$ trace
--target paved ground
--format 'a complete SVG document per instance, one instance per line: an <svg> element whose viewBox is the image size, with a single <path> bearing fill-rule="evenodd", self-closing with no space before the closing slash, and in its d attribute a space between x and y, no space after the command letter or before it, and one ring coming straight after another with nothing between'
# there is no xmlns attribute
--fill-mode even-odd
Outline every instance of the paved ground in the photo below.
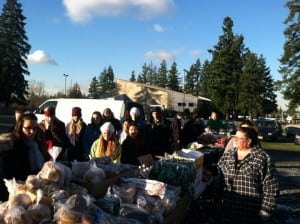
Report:
<svg viewBox="0 0 300 224"><path fill-rule="evenodd" d="M300 145L299 147L299 152L292 152L269 150L268 151L275 164L278 173L280 188L280 194L276 212L275 219L276 223L281 224L300 224Z"/></svg>

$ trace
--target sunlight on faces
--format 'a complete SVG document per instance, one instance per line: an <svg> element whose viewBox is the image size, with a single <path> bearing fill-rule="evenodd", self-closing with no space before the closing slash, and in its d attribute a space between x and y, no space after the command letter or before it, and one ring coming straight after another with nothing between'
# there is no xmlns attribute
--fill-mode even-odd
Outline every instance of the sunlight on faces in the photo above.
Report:
<svg viewBox="0 0 300 224"><path fill-rule="evenodd" d="M114 133L109 130L105 130L102 134L102 135L105 141L106 140L107 141L111 139L113 135L113 134Z"/></svg>
<svg viewBox="0 0 300 224"><path fill-rule="evenodd" d="M234 137L234 146L238 149L248 149L249 147L249 143L250 145L251 140L245 136L245 133L238 131L237 131L236 135Z"/></svg>
<svg viewBox="0 0 300 224"><path fill-rule="evenodd" d="M138 128L135 126L130 126L128 131L128 135L133 138L137 138L136 137L138 133Z"/></svg>
<svg viewBox="0 0 300 224"><path fill-rule="evenodd" d="M37 131L37 125L38 127L37 121L33 120L24 120L23 125L22 131L24 136L26 137L24 138L30 139L34 139L35 136Z"/></svg>
<svg viewBox="0 0 300 224"><path fill-rule="evenodd" d="M79 116L75 115L76 116L72 116L72 118L74 122L78 122L79 120Z"/></svg>
<svg viewBox="0 0 300 224"><path fill-rule="evenodd" d="M95 113L92 117L93 123L97 125L101 123L101 121L100 116L99 116L96 114Z"/></svg>

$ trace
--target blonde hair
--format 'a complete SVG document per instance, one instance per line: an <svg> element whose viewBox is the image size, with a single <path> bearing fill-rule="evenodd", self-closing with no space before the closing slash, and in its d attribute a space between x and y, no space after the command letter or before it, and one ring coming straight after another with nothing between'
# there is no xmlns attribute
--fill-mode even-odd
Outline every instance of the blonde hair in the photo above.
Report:
<svg viewBox="0 0 300 224"><path fill-rule="evenodd" d="M69 127L69 133L68 133L69 135L74 134L78 134L76 135L80 134L81 131L84 126L84 123L82 119L78 119L80 120L77 122L76 122L72 119L71 119Z"/></svg>

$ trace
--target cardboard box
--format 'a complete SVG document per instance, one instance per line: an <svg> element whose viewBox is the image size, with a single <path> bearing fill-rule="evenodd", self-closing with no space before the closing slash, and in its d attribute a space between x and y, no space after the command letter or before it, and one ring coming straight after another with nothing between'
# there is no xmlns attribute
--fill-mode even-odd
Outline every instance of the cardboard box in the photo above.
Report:
<svg viewBox="0 0 300 224"><path fill-rule="evenodd" d="M206 188L206 182L205 184L202 180L203 172L204 154L204 153L201 152L188 149L183 149L177 153L181 157L189 159L195 162L196 168L196 175L195 180L193 183L193 198L194 200L197 199Z"/></svg>
<svg viewBox="0 0 300 224"><path fill-rule="evenodd" d="M177 152L177 153L180 158L188 160L194 161L197 169L203 167L204 158L204 154L201 152L193 150L187 149L183 149Z"/></svg>

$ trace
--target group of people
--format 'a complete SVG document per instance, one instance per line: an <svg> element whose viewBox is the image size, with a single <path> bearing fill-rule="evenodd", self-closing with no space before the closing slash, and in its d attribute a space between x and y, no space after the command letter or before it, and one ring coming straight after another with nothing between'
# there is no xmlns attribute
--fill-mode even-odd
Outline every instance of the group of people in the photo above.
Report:
<svg viewBox="0 0 300 224"><path fill-rule="evenodd" d="M92 113L90 123L86 124L82 119L81 109L77 107L72 108L70 121L66 125L56 117L54 108L49 107L44 110L44 120L39 124L36 117L32 112L20 113L12 131L14 140L13 150L8 151L3 155L4 178L15 178L19 180L25 180L28 175L37 173L42 167L44 162L50 159L48 151L54 146L61 147L62 151L58 159L72 161L86 161L92 158L104 156L111 156L114 162L127 164L140 165L145 155L151 155L154 159L165 154L184 148L191 142L196 141L206 128L198 115L194 114L186 121L183 117L183 113L178 112L172 120L166 119L159 107L151 109L149 121L141 120L141 111L135 107L130 109L128 118L122 122L114 117L113 112L107 107L101 114L98 110ZM275 171L268 154L262 150L258 138L258 133L250 121L241 124L236 133L227 144L227 148L218 163L219 173L216 184L223 206L222 216L225 223L259 223L270 218L276 204L275 200L278 193L278 184L276 178ZM210 129L218 129L222 125L216 120L215 112L208 124Z"/></svg>

